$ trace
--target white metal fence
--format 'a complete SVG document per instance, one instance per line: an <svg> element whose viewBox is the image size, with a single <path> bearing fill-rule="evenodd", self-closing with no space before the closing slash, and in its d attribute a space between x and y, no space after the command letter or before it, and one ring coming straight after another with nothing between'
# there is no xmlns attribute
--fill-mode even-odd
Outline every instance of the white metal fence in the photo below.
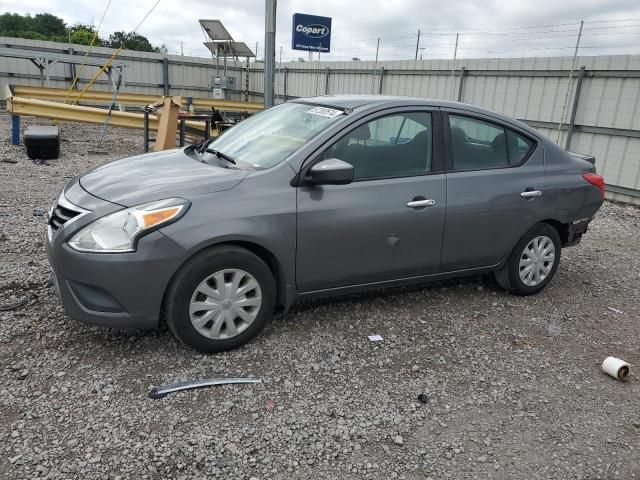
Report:
<svg viewBox="0 0 640 480"><path fill-rule="evenodd" d="M347 93L405 95L457 100L491 109L522 120L555 140L568 92L568 107L561 130L560 143L565 147L570 129L570 150L597 155L597 168L606 178L609 197L640 204L640 55L635 55L578 57L577 65L585 68L575 72L569 89L569 75L572 59L564 57L460 60L454 65L448 60L361 62L293 62L278 64L276 68L276 101L281 102L294 97ZM212 96L210 81L217 74L213 59L124 51L117 57L125 66L124 92L167 94L206 97ZM37 85L41 82L40 72L30 60L1 56L10 48L28 50L42 56L74 53L80 64L85 46L0 37L0 82ZM233 79L229 91L229 99L261 101L263 92L262 63L240 63L228 62L227 75ZM69 88L73 67L57 62L49 70L49 87ZM92 49L90 58L106 60L114 50L98 47ZM98 67L85 67L81 87L94 75ZM95 89L109 90L111 85L102 79Z"/></svg>

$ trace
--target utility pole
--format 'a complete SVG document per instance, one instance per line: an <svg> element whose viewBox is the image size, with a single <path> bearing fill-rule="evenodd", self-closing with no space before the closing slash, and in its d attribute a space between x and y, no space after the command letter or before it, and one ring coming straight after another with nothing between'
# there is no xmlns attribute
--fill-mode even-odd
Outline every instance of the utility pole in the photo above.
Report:
<svg viewBox="0 0 640 480"><path fill-rule="evenodd" d="M277 68L277 72L279 76L281 76L282 68L282 55L283 47L281 44L279 54L279 60ZM277 89L278 88L274 87L276 91L275 95L276 101L279 97L278 96Z"/></svg>
<svg viewBox="0 0 640 480"><path fill-rule="evenodd" d="M459 34L457 32L456 36L454 53L451 71L450 89L449 98L451 98L453 94L454 88L454 77L455 67L457 55L458 42L459 38Z"/></svg>
<svg viewBox="0 0 640 480"><path fill-rule="evenodd" d="M181 40L180 45L181 64L182 76L182 84L181 95L184 96L185 94L185 79L184 60L184 56L183 43Z"/></svg>
<svg viewBox="0 0 640 480"><path fill-rule="evenodd" d="M559 124L558 123L557 140L558 145L560 142L562 124L564 123L570 94L570 90L572 85L573 77L573 73L575 69L578 51L581 39L584 21L582 20L580 24L576 45L574 53L572 66L569 75L569 80L563 109Z"/></svg>
<svg viewBox="0 0 640 480"><path fill-rule="evenodd" d="M374 69L372 73L372 93L376 92L375 91L375 85L376 73L378 61L380 44L380 39L378 36L377 41L376 51Z"/></svg>
<svg viewBox="0 0 640 480"><path fill-rule="evenodd" d="M274 89L275 71L274 67L275 61L275 43L276 21L276 16L277 0L266 0L265 25L264 70L264 82L265 86L264 97L264 108L267 109L273 106L274 102Z"/></svg>
<svg viewBox="0 0 640 480"><path fill-rule="evenodd" d="M316 90L315 95L318 96L319 76L320 53L320 49L318 47L318 56L316 66Z"/></svg>
<svg viewBox="0 0 640 480"><path fill-rule="evenodd" d="M418 60L418 56L420 41L421 30L419 29L418 28L417 37L417 41L415 53L415 60Z"/></svg>
<svg viewBox="0 0 640 480"><path fill-rule="evenodd" d="M258 62L258 49L259 43L260 42L256 41L255 52L255 57L254 61Z"/></svg>

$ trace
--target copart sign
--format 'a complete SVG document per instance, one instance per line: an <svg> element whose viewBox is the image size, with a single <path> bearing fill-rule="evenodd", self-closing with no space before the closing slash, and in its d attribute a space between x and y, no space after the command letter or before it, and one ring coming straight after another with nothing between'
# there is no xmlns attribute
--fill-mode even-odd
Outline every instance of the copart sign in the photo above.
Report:
<svg viewBox="0 0 640 480"><path fill-rule="evenodd" d="M299 50L325 52L330 52L331 28L331 18L297 13L293 15L292 36L292 49Z"/></svg>

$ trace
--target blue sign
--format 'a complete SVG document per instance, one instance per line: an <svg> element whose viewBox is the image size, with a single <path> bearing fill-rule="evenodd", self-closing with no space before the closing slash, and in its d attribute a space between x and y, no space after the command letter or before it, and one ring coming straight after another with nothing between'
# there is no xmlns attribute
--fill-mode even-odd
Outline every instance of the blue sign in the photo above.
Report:
<svg viewBox="0 0 640 480"><path fill-rule="evenodd" d="M293 17L292 42L292 50L298 50L324 52L330 52L331 30L331 17L326 17L295 13Z"/></svg>

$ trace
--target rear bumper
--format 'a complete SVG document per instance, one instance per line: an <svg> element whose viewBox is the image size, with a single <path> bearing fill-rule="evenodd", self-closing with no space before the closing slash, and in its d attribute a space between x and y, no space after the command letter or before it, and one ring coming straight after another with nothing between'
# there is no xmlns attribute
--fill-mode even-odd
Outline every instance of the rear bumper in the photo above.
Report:
<svg viewBox="0 0 640 480"><path fill-rule="evenodd" d="M588 226L592 218L586 218L571 222L568 227L567 232L567 240L563 243L563 247L567 247L574 246L580 243L583 235L588 230Z"/></svg>
<svg viewBox="0 0 640 480"><path fill-rule="evenodd" d="M49 261L54 271L56 289L68 316L86 323L117 328L152 328L158 326L164 293L171 278L181 263L185 250L160 232L154 232L140 239L136 252L119 254L94 254L75 252L66 243L66 239L54 237L53 241L47 243Z"/></svg>

